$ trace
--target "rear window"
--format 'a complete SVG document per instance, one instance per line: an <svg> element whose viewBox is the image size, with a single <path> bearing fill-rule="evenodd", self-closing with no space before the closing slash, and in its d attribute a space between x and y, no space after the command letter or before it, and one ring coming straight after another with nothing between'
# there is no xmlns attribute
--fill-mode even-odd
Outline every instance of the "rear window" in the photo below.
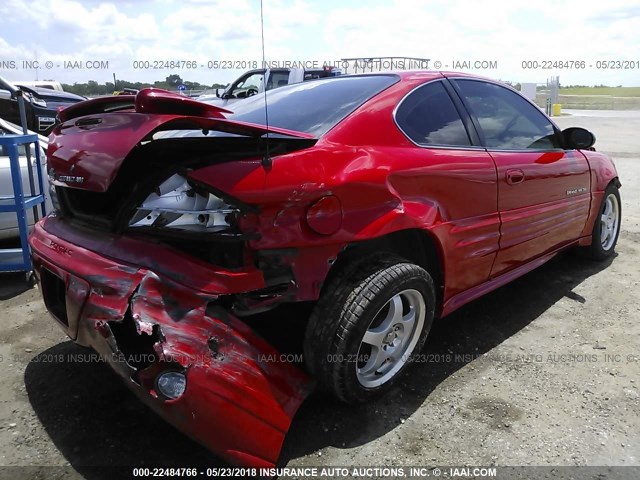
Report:
<svg viewBox="0 0 640 480"><path fill-rule="evenodd" d="M397 109L396 120L403 132L419 145L426 145L469 146L471 143L461 118L454 104L441 81L437 81L421 86L406 97Z"/></svg>
<svg viewBox="0 0 640 480"><path fill-rule="evenodd" d="M322 79L278 88L267 92L266 97L269 126L305 132L320 137L366 101L399 80L396 75L371 75L369 76L339 77L328 79ZM265 95L262 93L232 104L227 107L235 113L226 115L228 119L259 124L266 124L265 107Z"/></svg>

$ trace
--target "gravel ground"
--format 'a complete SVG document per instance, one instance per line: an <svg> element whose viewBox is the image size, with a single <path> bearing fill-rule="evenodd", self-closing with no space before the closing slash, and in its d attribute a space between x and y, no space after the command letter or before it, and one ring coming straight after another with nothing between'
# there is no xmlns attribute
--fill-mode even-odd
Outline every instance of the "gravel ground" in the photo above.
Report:
<svg viewBox="0 0 640 480"><path fill-rule="evenodd" d="M522 278L465 307L435 325L426 345L427 361L414 367L395 390L376 403L357 408L340 405L323 396L314 395L302 406L285 444L282 462L288 466L427 465L531 465L550 466L597 465L640 465L640 204L640 111L619 117L596 111L589 116L564 116L557 119L560 126L580 125L590 129L598 136L597 148L613 155L622 180L623 226L615 259L603 264L589 262L571 253L563 254ZM88 352L68 341L46 314L37 289L25 289L21 275L1 275L0 290L0 466L41 466L33 469L0 469L0 478L101 478L100 471L90 466L179 464L184 465L216 465L209 453L166 424L138 402L105 365L88 362ZM297 324L305 309L291 311L289 321ZM60 471L44 466L68 466Z"/></svg>

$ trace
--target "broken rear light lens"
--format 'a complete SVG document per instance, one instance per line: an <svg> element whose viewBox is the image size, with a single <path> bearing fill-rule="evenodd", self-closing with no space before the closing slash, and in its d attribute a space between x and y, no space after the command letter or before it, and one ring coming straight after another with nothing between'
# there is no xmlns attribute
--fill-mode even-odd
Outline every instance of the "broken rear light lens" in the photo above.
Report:
<svg viewBox="0 0 640 480"><path fill-rule="evenodd" d="M160 374L159 374L156 380L156 391L166 398L174 400L180 397L184 394L186 387L186 377L183 372L171 371L166 371Z"/></svg>
<svg viewBox="0 0 640 480"><path fill-rule="evenodd" d="M166 180L137 207L137 211L129 221L129 228L145 227L158 228L167 228L181 231L202 233L217 232L230 228L231 224L230 219L235 218L240 211L210 192L198 191L183 175L175 174Z"/></svg>

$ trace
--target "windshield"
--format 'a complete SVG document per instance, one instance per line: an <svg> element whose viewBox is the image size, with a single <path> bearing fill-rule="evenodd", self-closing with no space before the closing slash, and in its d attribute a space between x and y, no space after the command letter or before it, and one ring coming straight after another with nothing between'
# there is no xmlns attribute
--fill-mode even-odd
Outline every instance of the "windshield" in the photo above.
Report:
<svg viewBox="0 0 640 480"><path fill-rule="evenodd" d="M311 81L274 89L266 93L269 126L305 132L320 137L370 98L397 82L399 78L395 75L365 75L349 77L345 76ZM232 114L225 115L227 119L266 125L265 104L265 95L260 94L231 105Z"/></svg>

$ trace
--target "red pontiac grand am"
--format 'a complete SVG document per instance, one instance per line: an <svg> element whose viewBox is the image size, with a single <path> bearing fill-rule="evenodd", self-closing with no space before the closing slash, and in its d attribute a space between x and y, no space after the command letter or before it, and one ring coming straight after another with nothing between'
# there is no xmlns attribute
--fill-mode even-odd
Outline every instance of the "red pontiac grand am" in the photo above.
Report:
<svg viewBox="0 0 640 480"><path fill-rule="evenodd" d="M594 136L580 127L561 130L531 102L502 83L458 73L405 72L335 77L284 87L234 103L233 112L161 90L146 89L133 96L102 98L79 103L62 111L48 149L49 174L56 193L56 212L38 223L30 238L34 265L47 309L71 339L102 354L135 393L165 419L233 464L273 467L295 412L315 384L347 403L365 402L389 390L424 344L433 321L541 265L562 250L578 246L596 260L613 256L621 221L620 183L612 160L593 150ZM287 302L316 301L304 338L304 366L283 362L278 351L241 319Z"/></svg>

